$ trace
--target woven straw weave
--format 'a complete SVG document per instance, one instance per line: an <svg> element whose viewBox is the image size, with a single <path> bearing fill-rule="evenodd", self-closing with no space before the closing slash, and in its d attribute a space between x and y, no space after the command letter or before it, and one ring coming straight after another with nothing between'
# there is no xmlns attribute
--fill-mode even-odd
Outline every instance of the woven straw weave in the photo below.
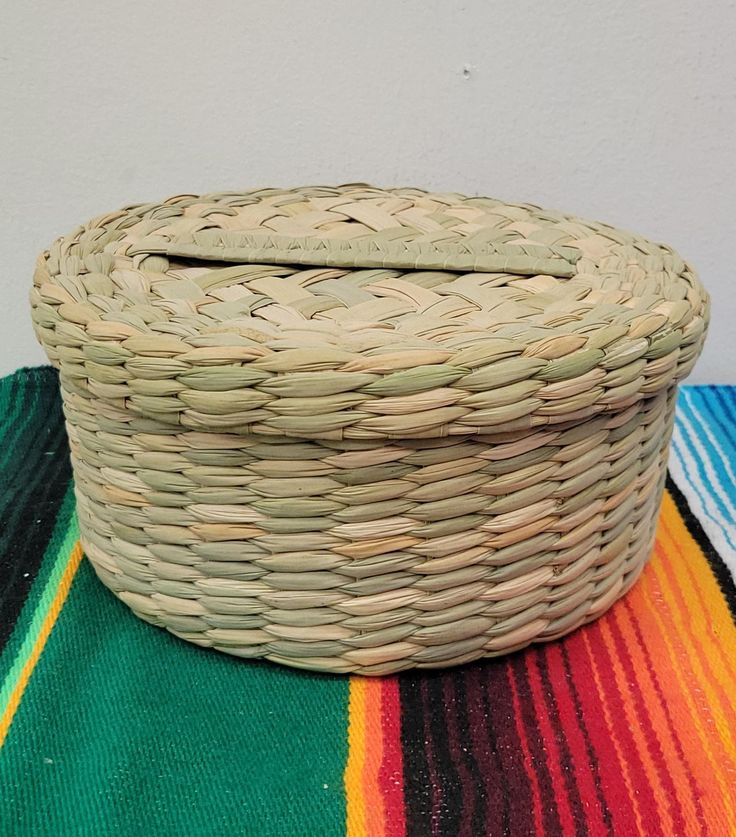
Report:
<svg viewBox="0 0 736 837"><path fill-rule="evenodd" d="M688 374L700 351L708 320L708 298L692 270L673 250L635 235L537 207L407 189L385 191L362 185L181 197L106 214L58 241L39 259L31 297L36 333L60 373L84 546L101 580L140 616L190 641L236 655L326 671L383 674L413 667L447 666L515 650L533 641L553 639L598 616L630 587L650 553L663 483L677 382Z"/></svg>

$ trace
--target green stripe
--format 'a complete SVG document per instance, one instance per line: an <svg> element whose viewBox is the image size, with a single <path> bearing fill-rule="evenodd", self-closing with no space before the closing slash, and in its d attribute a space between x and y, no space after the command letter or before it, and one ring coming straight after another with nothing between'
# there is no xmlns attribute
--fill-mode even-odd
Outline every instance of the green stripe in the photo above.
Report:
<svg viewBox="0 0 736 837"><path fill-rule="evenodd" d="M63 477L60 473L63 464L58 457L67 456L66 436L63 426L59 426L52 442L52 456L45 456L40 445L34 455L29 455L22 467L14 473L9 470L1 473L15 483L22 486L10 495L10 506L7 510L0 505L0 512L3 516L3 528L0 532L0 549L5 554L22 538L27 536L27 527L44 523L43 517L47 512L49 488L55 488L60 492L64 483L54 486L54 480ZM40 511L40 515L33 514L34 504ZM43 547L40 543L38 547L39 553ZM50 527L51 519L45 524ZM49 516L53 518L53 511Z"/></svg>
<svg viewBox="0 0 736 837"><path fill-rule="evenodd" d="M7 542L16 529L14 525L28 506L27 498L36 495L37 487L54 465L51 456L61 444L66 452L66 434L60 414L60 408L56 379L48 375L30 375L22 386L23 397L16 399L22 404L25 414L23 420L16 423L14 437L3 442L5 450L0 460L0 472L9 483L4 491L0 492L0 510L4 515L4 526L0 536L0 547L7 550ZM48 432L49 422L53 423L54 435L50 437ZM31 398L31 404L26 406L26 396ZM25 369L17 375L22 379ZM46 450L49 444L52 448L51 452Z"/></svg>
<svg viewBox="0 0 736 837"><path fill-rule="evenodd" d="M71 487L66 495L38 577L26 602L9 641L0 659L0 672L7 671L0 687L0 716L4 712L23 668L30 657L34 646L39 636L47 613L57 591L71 552L79 537L79 533L76 518L73 514L73 493ZM40 590L38 596L33 595L35 590Z"/></svg>
<svg viewBox="0 0 736 837"><path fill-rule="evenodd" d="M18 376L17 392L13 396L12 377L1 379L0 384L8 382L8 386L0 386L0 408L3 412L0 416L0 425L3 429L2 440L2 454L0 458L0 469L4 473L9 469L7 464L16 458L23 457L26 453L25 446L17 444L17 440L21 438L30 423L38 420L35 414L38 406L38 391L28 381L24 381ZM7 491L1 495L4 499L9 496L11 492Z"/></svg>
<svg viewBox="0 0 736 837"><path fill-rule="evenodd" d="M64 607L23 698L0 756L0 809L6 832L15 836L117 834L153 837L236 834L256 837L344 835L345 807L342 776L347 756L348 679L287 669L264 663L241 660L193 646L140 621L98 582L88 561L83 561Z"/></svg>
<svg viewBox="0 0 736 837"><path fill-rule="evenodd" d="M15 430L18 416L21 412L23 399L28 391L28 387L23 387L17 376L10 376L0 379L0 440L3 444L3 457L7 456L9 452L6 446L6 442L11 431Z"/></svg>

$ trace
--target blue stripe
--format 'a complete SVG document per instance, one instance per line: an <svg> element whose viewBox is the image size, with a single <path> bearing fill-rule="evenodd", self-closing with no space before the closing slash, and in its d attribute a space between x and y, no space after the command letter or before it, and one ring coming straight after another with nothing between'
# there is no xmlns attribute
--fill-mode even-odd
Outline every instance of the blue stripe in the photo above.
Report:
<svg viewBox="0 0 736 837"><path fill-rule="evenodd" d="M716 437L721 453L704 433L700 440L702 445L706 448L710 463L718 474L720 486L733 504L736 499L736 489L732 475L727 472L726 463L734 462L736 458L736 447L734 447L733 433L723 422L724 414L714 393L708 391L700 392L688 390L683 399L686 414L702 428L709 430L712 436ZM685 397L689 400L689 404L685 401ZM734 517L731 511L730 518Z"/></svg>
<svg viewBox="0 0 736 837"><path fill-rule="evenodd" d="M720 409L726 417L728 422L731 426L727 428L728 435L733 436L736 432L736 387L714 387L707 388L711 395L719 403Z"/></svg>
<svg viewBox="0 0 736 837"><path fill-rule="evenodd" d="M719 432L714 433L723 451L726 462L733 463L732 474L736 468L736 418L731 418L723 402L721 395L714 389L709 389L701 393L690 393L691 402L694 394L708 415L708 424L717 426ZM728 490L729 497L736 497L736 486L731 475ZM711 430L715 430L712 425Z"/></svg>
<svg viewBox="0 0 736 837"><path fill-rule="evenodd" d="M707 402L703 390L715 389L711 387L685 387L678 398L678 412L680 416L686 416L692 425L694 433L704 426L704 418L699 417L687 403L686 396L693 402L698 402L697 411L714 419L723 415L720 408ZM707 508L704 495L696 484L690 480L689 487L699 498L704 515L722 532L725 539L732 548L736 549L732 534L734 527L726 525L726 521L733 522L733 516L718 495L712 491L708 493L723 519L714 516ZM722 457L705 435L698 433L698 439L713 470L719 485L730 500L734 496L734 487L731 479L724 469ZM704 462L694 446L692 433L687 430L682 420L678 418L677 423L686 447L693 461L704 486L708 486L712 481L705 471ZM686 475L690 470L675 446L675 452ZM732 448L730 434L727 430L724 435L728 441L728 446ZM715 429L709 420L709 429L713 435Z"/></svg>
<svg viewBox="0 0 736 837"><path fill-rule="evenodd" d="M685 423L680 420L680 429L688 438L690 442L688 446L693 456L702 481L706 485L713 479L706 471L706 461L714 473L715 479L723 494L727 495L731 500L729 489L732 481L725 469L722 455L708 438L706 434L706 429L712 432L712 428L705 423L699 412L692 408L687 399L691 398L691 392L683 393L678 404L680 414L689 420L692 429L686 428ZM717 507L726 520L732 520L732 512L717 491L712 491L711 496ZM704 451L706 459L700 458L704 455L697 451L696 441Z"/></svg>
<svg viewBox="0 0 736 837"><path fill-rule="evenodd" d="M712 515L705 502L704 496L696 485L692 481L689 477L690 472L676 445L672 445L672 449L674 454L679 461L686 480L686 484L680 487L683 492L693 492L697 497L700 503L701 514L719 531L723 533L725 539L731 548L736 551L736 547L732 542L727 531L724 527L722 521ZM687 442L683 445L687 448Z"/></svg>

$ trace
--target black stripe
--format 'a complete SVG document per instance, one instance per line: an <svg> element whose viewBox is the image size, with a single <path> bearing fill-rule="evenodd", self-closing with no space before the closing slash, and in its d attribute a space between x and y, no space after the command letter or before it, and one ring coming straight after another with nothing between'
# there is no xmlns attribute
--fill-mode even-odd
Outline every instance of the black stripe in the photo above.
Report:
<svg viewBox="0 0 736 837"><path fill-rule="evenodd" d="M457 746L459 750L456 760L462 767L461 783L462 797L462 810L469 811L469 816L463 819L469 823L471 836L482 833L484 818L484 809L485 785L474 755L474 749L469 736L469 725L467 699L465 685L468 670L464 668L445 673L442 680L444 696L451 692L453 705L449 707L446 699L447 727L453 721L456 732ZM464 781L464 776L468 776L468 781ZM452 721L449 716L452 711ZM462 828L458 833L463 833Z"/></svg>
<svg viewBox="0 0 736 837"><path fill-rule="evenodd" d="M736 622L736 584L729 569L718 552L713 546L699 521L690 508L687 500L668 473L666 487L687 529L700 548L712 571L729 609L735 624Z"/></svg>
<svg viewBox="0 0 736 837"><path fill-rule="evenodd" d="M28 497L18 498L24 501L13 513L11 526L2 539L2 558L0 564L3 568L4 582L0 591L0 648L5 645L30 589L37 575L54 528L62 501L69 485L69 467L66 458L66 435L59 431L53 449L54 453L48 465L42 465L38 471L39 477Z"/></svg>
<svg viewBox="0 0 736 837"><path fill-rule="evenodd" d="M544 739L539 727L534 707L534 702L527 670L528 658L526 653L512 655L509 662L519 696L520 710L526 733L532 764L540 787L543 827L545 836L562 835L562 828L547 758Z"/></svg>
<svg viewBox="0 0 736 837"><path fill-rule="evenodd" d="M518 736L513 697L507 675L508 666L505 658L501 658L481 669L485 682L481 691L483 703L482 709L492 754L496 767L496 787L500 794L501 807L500 816L502 834L509 837L534 831L534 820L530 782L521 758L521 743ZM492 775L486 782L494 780Z"/></svg>
<svg viewBox="0 0 736 837"><path fill-rule="evenodd" d="M21 431L13 441L14 453L6 464L0 477L5 495L0 554L0 650L5 646L37 574L55 526L59 511L70 482L71 473L56 374L51 369L16 372L23 386L12 395L23 398L24 413Z"/></svg>
<svg viewBox="0 0 736 837"><path fill-rule="evenodd" d="M432 672L423 675L424 708L425 714L429 719L429 735L428 742L434 763L438 765L437 786L441 799L437 820L438 834L448 837L457 837L464 803L463 786L449 746L447 726L449 713L454 712L454 706L446 704L446 698L443 687L444 674Z"/></svg>
<svg viewBox="0 0 736 837"><path fill-rule="evenodd" d="M22 377L14 375L7 403L7 408L0 417L3 426L1 442L3 451L8 451L7 456L0 457L0 467L4 478L6 470L13 473L17 462L24 459L24 453L22 439L24 434L27 430L28 419L26 414L34 409L33 398L36 393L35 387L29 386ZM4 519L4 512L12 498L11 486L4 482L0 487L0 519ZM10 402L20 401L17 410Z"/></svg>
<svg viewBox="0 0 736 837"><path fill-rule="evenodd" d="M500 724L498 732L505 733L507 756L517 765L518 741L513 720L513 703L505 673L505 662L489 661L445 672L418 672L401 675L400 684L407 834L424 836L433 833L454 837L462 834L483 837L490 835L512 835L510 808L510 792L524 799L528 796L528 780L522 765L518 775L506 772L498 747L495 723ZM533 817L530 800L517 811L517 825L523 833L532 828ZM467 690L471 679L477 683L472 707ZM456 730L457 746L451 743L450 724ZM487 747L479 742L478 738L487 738ZM507 740L513 726L513 741Z"/></svg>
<svg viewBox="0 0 736 837"><path fill-rule="evenodd" d="M406 837L426 837L431 834L432 792L429 768L426 756L425 745L424 711L420 683L421 674L410 673L399 676L401 727L401 739L403 756L404 796L406 819Z"/></svg>
<svg viewBox="0 0 736 837"><path fill-rule="evenodd" d="M462 719L460 728L463 742L469 741L467 707L447 707L440 677L454 677L460 682L469 670L460 669L441 675L417 672L399 675L401 705L401 736L404 761L404 794L408 837L425 837L433 832L433 827L442 835L456 835L462 806L467 802L447 744L447 710L457 711ZM542 736L538 725L526 669L527 654L515 654L508 658L508 665L517 691L533 767L540 788L544 834L561 835L562 830ZM495 704L501 691L510 699L510 692L505 679L500 676L506 670L490 661L479 665L483 675L484 712L490 741L494 750L493 757L519 766L519 742L514 732L513 752L500 754L493 717L504 709ZM514 834L506 794L528 791L526 772L523 777L506 774L500 769L495 776L479 776L477 801L485 801L490 783L506 782L503 814L500 822L482 822L485 806L481 806L481 816L473 815L473 834ZM530 798L525 797L524 824L518 814L513 817L515 828L531 828L533 812ZM429 756L437 764L434 788ZM433 812L433 802L438 794L442 800L437 812ZM477 759L465 762L477 771ZM506 708L511 719L514 713L512 702ZM504 735L504 745L509 746L509 735Z"/></svg>
<svg viewBox="0 0 736 837"><path fill-rule="evenodd" d="M499 755L496 734L494 727L494 716L500 707L489 707L488 690L479 685L478 692L481 705L470 705L467 687L468 677L480 678L483 672L489 673L492 682L503 678L503 672L496 663L490 663L479 665L475 665L456 678L456 689L458 697L457 716L458 728L461 744L467 757L466 761L476 789L473 799L472 824L472 834L477 835L485 834L492 825L486 822L486 811L488 807L489 786L493 786L500 796L502 805L500 829L497 833L510 836L508 787ZM489 775L485 775L480 767L478 747L470 728L482 729L489 739L488 755L494 764L494 771Z"/></svg>

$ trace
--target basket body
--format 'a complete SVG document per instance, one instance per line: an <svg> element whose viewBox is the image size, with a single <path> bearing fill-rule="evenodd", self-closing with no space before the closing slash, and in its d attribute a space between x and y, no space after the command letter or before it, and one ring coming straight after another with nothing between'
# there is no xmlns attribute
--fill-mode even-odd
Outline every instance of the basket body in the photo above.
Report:
<svg viewBox="0 0 736 837"><path fill-rule="evenodd" d="M72 251L63 270L47 254L32 294L36 330L60 372L83 546L101 580L141 618L191 642L235 655L334 673L387 674L411 668L440 668L517 650L535 641L553 640L600 615L633 584L651 552L664 481L677 385L698 357L707 319L707 298L696 284L659 305L670 317L633 312L626 341L611 324L604 338L586 328L558 333L559 314L543 338L532 328L523 351L508 348L519 324L506 324L488 345L465 347L453 362L416 347L414 368L397 353L354 350L351 358L306 342L302 352L287 341L279 355L241 317L219 331L206 331L200 308L182 325L180 297L195 293L178 283L167 308L166 327L138 337L151 320L136 294L142 286L157 307L161 288L171 289L170 264L149 251L130 264ZM510 279L492 263L484 267L494 287L526 289L547 293L548 278ZM266 310L284 334L294 296L285 283L284 297ZM427 294L446 288L435 273L418 277L417 305L437 304ZM220 263L210 273L191 268L201 285L232 281ZM360 287L406 292L405 285L372 274ZM340 265L338 296L364 266ZM101 274L125 285L131 314ZM314 277L306 266L298 274L302 287ZM352 333L374 334L359 320ZM78 284L66 280L76 268Z"/></svg>
<svg viewBox="0 0 736 837"><path fill-rule="evenodd" d="M209 451L196 431L175 433L164 425L133 434L129 422L99 421L100 405L75 393L64 393L83 546L100 579L142 618L193 642L243 657L265 657L279 663L334 672L385 674L413 667L444 667L516 650L536 640L554 639L599 616L632 585L650 554L664 481L675 393L673 388L631 411L548 432L518 434L510 443L483 436L376 443L300 441L248 436L213 439ZM133 490L140 496L140 507L111 503L111 493ZM222 482L218 504L198 502L214 482ZM216 478L233 461L239 473Z"/></svg>

